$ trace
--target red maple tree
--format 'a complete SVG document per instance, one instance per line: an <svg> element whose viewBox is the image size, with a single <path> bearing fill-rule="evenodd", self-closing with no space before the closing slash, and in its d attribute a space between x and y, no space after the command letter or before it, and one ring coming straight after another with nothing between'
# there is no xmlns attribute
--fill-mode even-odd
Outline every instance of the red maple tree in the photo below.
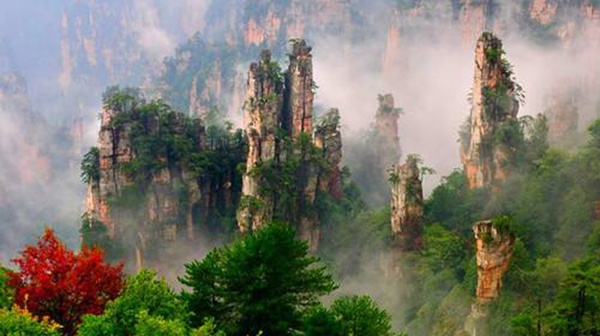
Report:
<svg viewBox="0 0 600 336"><path fill-rule="evenodd" d="M66 335L74 335L83 314L101 314L106 303L119 295L123 282L123 265L111 266L103 261L103 251L98 249L83 249L77 255L57 239L51 229L46 229L44 233L39 239L36 246L26 246L19 256L12 261L19 267L20 271L10 273L9 285L15 289L15 303L21 307L40 317L47 316L62 326L62 332Z"/></svg>

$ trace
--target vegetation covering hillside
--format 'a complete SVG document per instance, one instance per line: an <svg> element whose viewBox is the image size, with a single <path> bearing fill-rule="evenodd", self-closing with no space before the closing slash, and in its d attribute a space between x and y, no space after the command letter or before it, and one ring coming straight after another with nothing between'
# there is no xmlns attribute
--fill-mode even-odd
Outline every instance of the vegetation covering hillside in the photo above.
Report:
<svg viewBox="0 0 600 336"><path fill-rule="evenodd" d="M334 291L337 283L361 276L357 265L367 265L374 251L390 251L389 209L367 209L347 171L344 176L344 198L337 201L324 196L317 201L324 224L324 244L319 253L325 264L309 254L306 243L294 239L294 232L284 224L272 224L265 229L234 240L230 245L213 250L203 259L188 263L180 279L185 289L179 295L150 270L126 277L124 288L106 297L94 267L103 267L99 252L84 249L75 256L47 231L36 246L26 248L15 262L16 270L2 270L0 327L4 334L30 330L30 335L53 335L57 333L88 335L188 335L244 335L249 334L278 335L301 332L307 335L386 335L391 332L391 317L369 298L359 296L341 297L327 307L320 304L318 298ZM504 279L500 297L492 303L485 325L489 335L594 335L598 330L597 318L600 295L600 228L595 211L600 189L600 120L589 125L587 142L576 150L549 148L543 140L546 128L540 125L535 132L520 140L530 154L497 192L486 189L467 190L464 173L458 170L445 178L425 202L425 224L422 251L404 254L401 268L407 274L401 278L385 277L385 281L413 288L409 291L395 291L384 294L400 296L396 306L387 305L409 335L460 335L469 314L476 283L472 225L484 217L503 222L516 238L513 257ZM103 298L93 310L82 305L88 299L75 299L67 293Z"/></svg>

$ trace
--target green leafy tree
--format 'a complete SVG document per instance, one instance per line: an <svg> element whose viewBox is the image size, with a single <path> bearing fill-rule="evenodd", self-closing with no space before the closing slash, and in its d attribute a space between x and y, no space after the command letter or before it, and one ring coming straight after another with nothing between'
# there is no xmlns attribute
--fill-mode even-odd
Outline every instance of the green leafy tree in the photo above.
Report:
<svg viewBox="0 0 600 336"><path fill-rule="evenodd" d="M304 335L309 336L345 336L342 332L342 325L334 313L322 306L318 306L309 310L303 317L303 323Z"/></svg>
<svg viewBox="0 0 600 336"><path fill-rule="evenodd" d="M339 319L341 323L343 335L379 336L389 336L393 335L391 331L391 317L386 311L378 307L374 301L368 296L361 296L356 295L352 296L345 296L338 299L331 305L331 310Z"/></svg>
<svg viewBox="0 0 600 336"><path fill-rule="evenodd" d="M249 234L231 245L211 251L205 259L186 264L186 275L179 280L191 288L192 292L186 292L182 294L198 324L204 317L213 317L218 325L222 327L231 335L287 335L301 327L301 316L306 309L317 305L319 296L330 293L336 286L330 275L326 273L325 267L317 264L319 259L308 254L308 246L306 242L295 238L295 232L287 225L279 223L271 223L260 230Z"/></svg>
<svg viewBox="0 0 600 336"><path fill-rule="evenodd" d="M600 325L595 321L598 321L600 310L600 266L594 258L587 258L575 262L569 267L565 277L561 284L558 296L550 310L549 315L549 325L553 335L595 335L600 333Z"/></svg>
<svg viewBox="0 0 600 336"><path fill-rule="evenodd" d="M135 326L135 330L134 335L145 336L188 336L189 334L188 329L184 321L180 320L168 320L160 316L153 316L149 314L147 310L141 310L136 316L137 322Z"/></svg>
<svg viewBox="0 0 600 336"><path fill-rule="evenodd" d="M529 305L512 317L510 322L512 332L516 335L542 335L545 328L545 318L547 308L555 299L559 289L559 285L565 276L566 270L566 265L560 258L554 257L548 258L541 258L537 260L535 269L531 270L522 270L517 272L522 282L527 284L521 293L527 297Z"/></svg>
<svg viewBox="0 0 600 336"><path fill-rule="evenodd" d="M514 335L520 336L541 335L538 331L535 326L535 320L530 311L523 311L514 316L510 321L511 325L511 330Z"/></svg>
<svg viewBox="0 0 600 336"><path fill-rule="evenodd" d="M466 178L463 171L456 170L442 179L442 183L434 189L431 195L426 201L424 205L424 215L427 222L440 224L447 229L455 231L464 237L472 237L472 224L482 218L482 211L490 198L489 190L482 188L475 190L471 190L467 189Z"/></svg>
<svg viewBox="0 0 600 336"><path fill-rule="evenodd" d="M538 114L535 118L528 116L524 116L519 119L525 138L525 145L524 162L527 166L533 164L542 157L549 147L547 138L549 130L547 119L544 115Z"/></svg>
<svg viewBox="0 0 600 336"><path fill-rule="evenodd" d="M8 284L9 277L8 274L9 270L4 268L0 264L0 309L5 308L10 308L13 303L14 291Z"/></svg>
<svg viewBox="0 0 600 336"><path fill-rule="evenodd" d="M106 260L109 262L116 263L122 260L123 252L124 249L122 243L118 240L110 238L107 227L106 225L88 213L84 213L81 218L81 226L80 231L82 238L82 248L100 248L104 250Z"/></svg>
<svg viewBox="0 0 600 336"><path fill-rule="evenodd" d="M96 147L91 147L89 151L85 154L82 160L80 169L81 169L80 177L84 183L88 184L92 182L97 182L100 178L100 164L99 149Z"/></svg>
<svg viewBox="0 0 600 336"><path fill-rule="evenodd" d="M177 296L169 286L164 279L157 279L154 271L148 270L142 270L141 272L127 279L123 292L118 298L108 304L103 315L85 315L79 329L78 335L85 336L117 336L138 335L138 331L151 329L160 330L172 327L175 331L185 326L187 315L184 304L180 302ZM185 327L182 332L188 332ZM171 335L180 335L178 332Z"/></svg>
<svg viewBox="0 0 600 336"><path fill-rule="evenodd" d="M9 309L0 308L0 335L13 336L59 336L59 325L55 324L48 320L48 318L39 319L27 311L16 307Z"/></svg>
<svg viewBox="0 0 600 336"><path fill-rule="evenodd" d="M191 332L190 336L226 336L226 334L222 331L217 329L215 322L213 318L206 318L203 325L200 327L196 329Z"/></svg>
<svg viewBox="0 0 600 336"><path fill-rule="evenodd" d="M466 257L465 248L464 244L460 236L444 228L438 224L433 224L425 227L423 236L424 244L423 254L425 263L428 265L431 270L438 271L445 268L458 269L459 267Z"/></svg>

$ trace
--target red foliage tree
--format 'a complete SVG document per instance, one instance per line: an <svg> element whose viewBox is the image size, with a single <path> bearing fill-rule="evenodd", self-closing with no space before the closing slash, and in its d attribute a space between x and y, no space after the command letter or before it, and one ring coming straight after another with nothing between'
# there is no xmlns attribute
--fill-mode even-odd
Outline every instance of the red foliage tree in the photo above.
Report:
<svg viewBox="0 0 600 336"><path fill-rule="evenodd" d="M51 229L46 229L43 235L39 239L36 246L26 246L19 257L12 260L21 270L10 274L9 285L15 289L15 303L40 317L48 316L62 326L62 332L66 335L74 335L83 314L101 314L106 303L119 295L123 282L123 265L112 266L104 262L102 249L83 249L80 253L76 254L57 239Z"/></svg>

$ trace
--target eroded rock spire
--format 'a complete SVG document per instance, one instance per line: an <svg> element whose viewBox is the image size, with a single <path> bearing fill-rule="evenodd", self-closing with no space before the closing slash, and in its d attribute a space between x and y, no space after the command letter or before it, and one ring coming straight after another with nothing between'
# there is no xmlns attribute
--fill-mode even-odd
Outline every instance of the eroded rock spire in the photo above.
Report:
<svg viewBox="0 0 600 336"><path fill-rule="evenodd" d="M301 39L292 40L292 51L289 57L289 65L286 80L286 98L287 126L291 133L292 139L297 139L300 134L303 133L311 135L313 123L312 118L314 95L313 91L314 87L311 47L307 45L305 41Z"/></svg>
<svg viewBox="0 0 600 336"><path fill-rule="evenodd" d="M473 230L475 237L477 272L477 278L476 301L472 304L470 315L466 318L465 330L469 335L473 336L481 334L482 330L482 323L487 315L488 311L488 304L499 296L502 285L502 279L505 273L509 268L515 241L515 236L511 233L507 217L500 217L493 220L480 221L473 226Z"/></svg>
<svg viewBox="0 0 600 336"><path fill-rule="evenodd" d="M313 135L313 114L314 84L312 74L312 60L311 49L303 39L291 40L292 45L287 72L281 73L278 64L272 61L268 51L263 52L260 62L251 65L248 77L248 85L245 108L245 123L249 146L249 150L243 182L243 194L237 215L238 226L241 232L256 230L271 220L283 220L295 226L299 237L307 240L312 250L316 250L320 237L317 212L315 206L316 197L319 192L329 192L335 197L341 197L341 174L339 167L341 160L341 136L339 130L339 114L336 108L327 113Z"/></svg>
<svg viewBox="0 0 600 336"><path fill-rule="evenodd" d="M491 33L487 32L482 34L477 43L475 54L475 71L471 102L472 106L468 121L461 131L461 159L467 179L468 187L472 189L487 186L496 186L505 179L515 165L516 149L511 146L511 132L519 132L517 116L519 108L519 100L522 96L522 91L519 85L514 82L511 66L505 59L501 41Z"/></svg>
<svg viewBox="0 0 600 336"><path fill-rule="evenodd" d="M264 162L283 159L279 157L280 152L279 143L275 136L282 125L283 89L283 82L278 64L271 60L270 50L263 50L259 63L252 63L248 74L246 100L244 107L244 116L245 130L248 140L248 154L245 173L243 176L242 197L237 219L239 228L242 232L258 229L263 224L271 220L274 200L271 196L260 192L261 177L255 174L258 165Z"/></svg>
<svg viewBox="0 0 600 336"><path fill-rule="evenodd" d="M340 117L338 108L331 108L323 117L320 124L315 127L315 146L323 151L328 166L321 173L319 177L319 191L328 192L336 199L340 199L343 195L343 190L340 166L342 161L342 141L340 129Z"/></svg>
<svg viewBox="0 0 600 336"><path fill-rule="evenodd" d="M478 301L482 303L488 302L498 297L502 284L502 278L509 266L514 244L514 237L510 232L507 226L498 220L495 221L489 220L479 222L473 226L473 230L476 242L477 258L477 270L478 278L476 296Z"/></svg>
<svg viewBox="0 0 600 336"><path fill-rule="evenodd" d="M401 165L393 167L390 172L390 182L392 183L391 212L391 227L394 239L394 243L401 251L411 251L418 250L422 244L423 208L423 196L421 174L418 164L419 158L415 155L408 155L405 163Z"/></svg>

